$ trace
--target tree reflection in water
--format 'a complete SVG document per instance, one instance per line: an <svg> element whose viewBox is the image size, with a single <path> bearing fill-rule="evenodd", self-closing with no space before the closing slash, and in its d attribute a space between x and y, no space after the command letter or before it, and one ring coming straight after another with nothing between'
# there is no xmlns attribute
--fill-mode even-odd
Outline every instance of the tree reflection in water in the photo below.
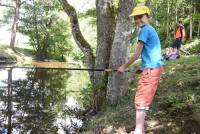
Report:
<svg viewBox="0 0 200 134"><path fill-rule="evenodd" d="M70 73L62 70L39 70L41 69L26 70L26 78L24 79L12 80L12 72L14 69L8 70L3 70L8 72L8 78L4 81L7 86L5 84L1 84L0 95L0 129L0 133L10 134L11 133L22 133L45 134L53 134L58 133L59 126L58 124L58 117L62 117L60 116L63 115L63 111L66 111L66 101L67 91L66 93L67 80L70 76ZM73 118L69 120L74 120Z"/></svg>

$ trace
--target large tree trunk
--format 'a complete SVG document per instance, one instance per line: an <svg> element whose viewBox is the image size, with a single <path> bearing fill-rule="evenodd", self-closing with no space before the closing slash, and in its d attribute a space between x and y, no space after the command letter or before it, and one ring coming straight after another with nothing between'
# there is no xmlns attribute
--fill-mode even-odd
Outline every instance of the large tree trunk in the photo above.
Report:
<svg viewBox="0 0 200 134"><path fill-rule="evenodd" d="M110 67L113 69L117 69L118 67L126 62L128 55L128 47L130 43L131 38L131 34L132 24L131 20L129 17L133 7L133 0L120 0L119 7L118 21L117 22L114 40L111 52L110 63ZM118 103L119 97L123 96L127 93L128 89L128 84L127 75L126 73L122 74L118 74L114 72L109 75L107 89L107 100L108 100L110 104L114 105Z"/></svg>
<svg viewBox="0 0 200 134"><path fill-rule="evenodd" d="M80 30L77 15L75 9L69 4L67 0L59 0L70 19L72 29L72 33L76 43L85 55L88 68L94 68L94 66L97 68L108 68L110 63L111 68L115 68L124 63L127 57L127 52L128 46L130 42L131 28L131 22L128 16L131 12L133 3L132 0L120 0L120 8L118 18L117 28L115 32L114 14L112 6L112 0L96 0L97 14L97 46L96 61L91 49L90 45L84 38ZM107 93L110 95L112 91L121 91L120 96L125 94L127 90L127 79L126 75L121 76L117 78L113 78L115 77L114 73L110 78L109 86L107 86L108 81L108 75L103 72L95 72L94 75L90 72L90 78L94 87L94 95L93 109L98 111L99 109L104 103L106 99L106 88L111 89ZM111 61L109 61L110 57L110 53L113 55ZM110 52L112 44L114 45L112 52ZM114 42L113 44L114 33L116 33ZM110 86L115 85L114 88ZM117 93L115 97L119 96Z"/></svg>
<svg viewBox="0 0 200 134"><path fill-rule="evenodd" d="M64 10L69 17L70 18L71 28L72 30L72 34L74 38L76 43L83 53L86 59L86 64L88 68L94 68L95 62L95 58L92 51L90 44L86 41L82 34L80 30L79 22L78 20L76 11L73 6L70 5L67 0L59 0L62 5ZM90 76L90 79L93 84L94 77L93 72L89 72Z"/></svg>
<svg viewBox="0 0 200 134"><path fill-rule="evenodd" d="M95 67L98 68L108 68L109 66L109 62L111 47L112 46L115 29L115 20L114 11L112 5L112 0L96 0L96 4L97 22L97 47ZM98 111L100 107L101 106L102 106L106 99L106 95L107 81L108 77L106 73L102 72L95 72L94 77L94 95L93 101L94 99L93 108Z"/></svg>
<svg viewBox="0 0 200 134"><path fill-rule="evenodd" d="M21 4L21 0L15 0L16 7L15 8L15 14L13 23L11 32L11 36L10 47L14 50L16 39L16 34L18 25L19 17L19 11Z"/></svg>

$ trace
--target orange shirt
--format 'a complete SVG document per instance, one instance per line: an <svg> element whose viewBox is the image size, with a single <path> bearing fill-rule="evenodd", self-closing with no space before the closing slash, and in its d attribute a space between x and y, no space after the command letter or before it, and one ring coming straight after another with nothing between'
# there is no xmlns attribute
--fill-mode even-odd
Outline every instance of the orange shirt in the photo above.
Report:
<svg viewBox="0 0 200 134"><path fill-rule="evenodd" d="M176 32L176 36L175 34L176 38L180 38L184 37L184 26L183 25L179 25L177 31Z"/></svg>

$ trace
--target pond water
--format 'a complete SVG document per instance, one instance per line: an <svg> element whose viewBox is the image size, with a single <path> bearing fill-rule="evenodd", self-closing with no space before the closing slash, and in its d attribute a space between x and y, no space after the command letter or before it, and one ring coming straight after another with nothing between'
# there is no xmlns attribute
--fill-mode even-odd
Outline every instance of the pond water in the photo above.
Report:
<svg viewBox="0 0 200 134"><path fill-rule="evenodd" d="M0 69L0 134L56 134L75 133L76 129L81 127L83 122L75 116L73 112L79 111L82 107L80 101L78 101L77 92L75 94L70 90L73 89L72 83L76 83L77 79L73 78L71 73L63 70L43 69L14 69ZM85 85L85 81L81 83ZM78 82L82 81L80 78ZM76 74L77 76L80 74ZM81 84L77 85L81 86Z"/></svg>

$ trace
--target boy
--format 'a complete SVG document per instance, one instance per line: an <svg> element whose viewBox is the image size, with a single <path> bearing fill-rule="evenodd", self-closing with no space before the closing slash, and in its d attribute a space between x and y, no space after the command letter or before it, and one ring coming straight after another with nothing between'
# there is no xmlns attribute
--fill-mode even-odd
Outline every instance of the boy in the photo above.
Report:
<svg viewBox="0 0 200 134"><path fill-rule="evenodd" d="M179 20L179 23L177 24L175 36L175 40L172 46L173 49L175 49L179 50L181 47L182 42L186 41L185 40L185 31L183 23L182 25L182 20Z"/></svg>
<svg viewBox="0 0 200 134"><path fill-rule="evenodd" d="M134 132L131 132L131 134L145 134L144 125L146 112L149 108L149 106L151 103L153 99L162 74L163 72L163 64L164 66L163 59L161 53L161 49L159 37L158 37L157 33L153 27L149 24L150 12L149 8L145 6L138 6L133 9L133 10L132 14L130 16L134 17L134 21L137 26L140 27L140 30L138 38L138 45L135 54L129 59L127 63L123 64L122 66L118 68L118 73L123 73L128 67L130 65L137 60L140 56L141 55L142 62L141 67L142 71L140 81L139 79L135 97L136 117L136 127Z"/></svg>

